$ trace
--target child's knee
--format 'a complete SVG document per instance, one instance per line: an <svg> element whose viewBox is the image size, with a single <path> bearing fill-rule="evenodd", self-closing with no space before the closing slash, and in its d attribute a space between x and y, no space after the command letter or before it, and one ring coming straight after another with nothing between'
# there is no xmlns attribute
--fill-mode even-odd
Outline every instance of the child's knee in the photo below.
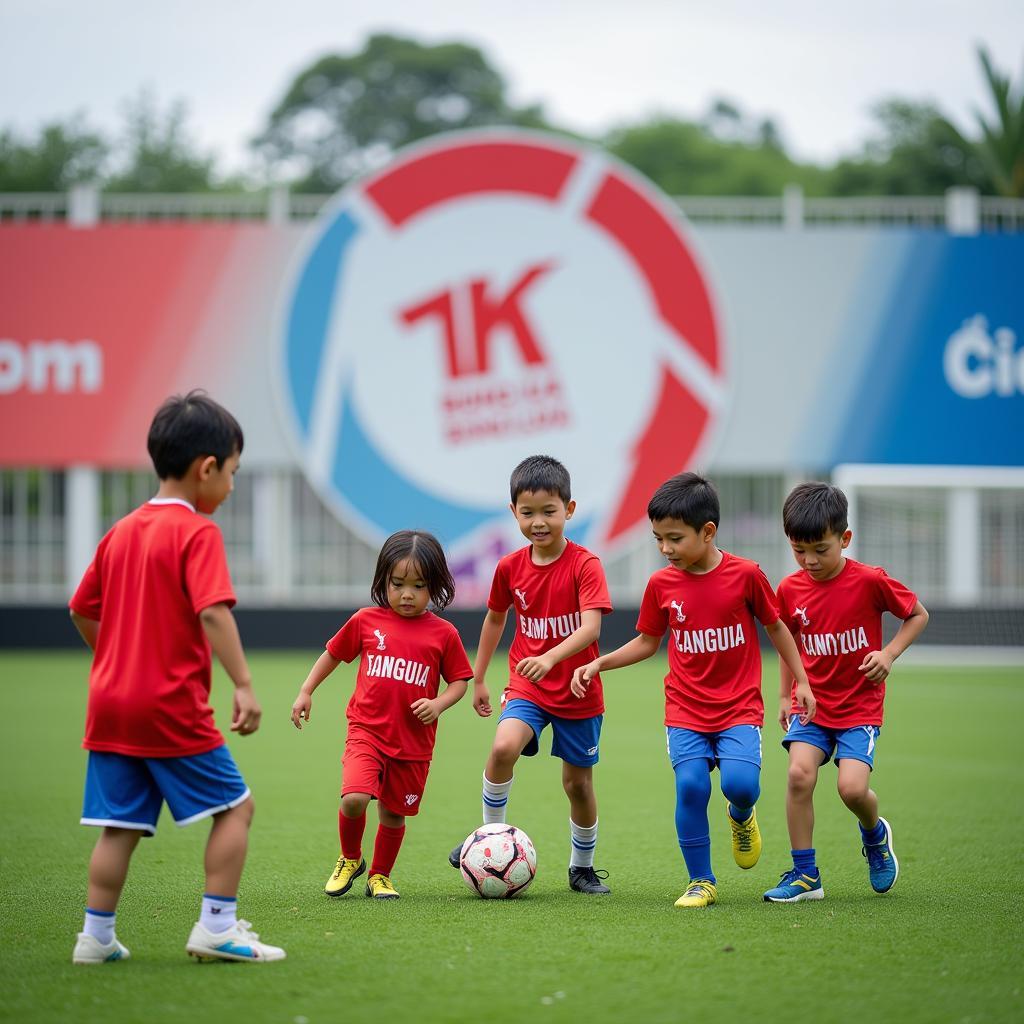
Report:
<svg viewBox="0 0 1024 1024"><path fill-rule="evenodd" d="M370 798L368 794L354 793L347 793L342 796L340 805L342 814L346 817L353 818L359 817L365 813Z"/></svg>
<svg viewBox="0 0 1024 1024"><path fill-rule="evenodd" d="M838 782L838 790L841 800L848 806L855 806L861 804L867 797L869 789L867 779L856 778L840 778Z"/></svg>
<svg viewBox="0 0 1024 1024"><path fill-rule="evenodd" d="M492 761L506 766L516 763L522 751L522 746L517 736L505 736L497 735L492 746L491 757Z"/></svg>
<svg viewBox="0 0 1024 1024"><path fill-rule="evenodd" d="M730 763L726 769L722 783L723 793L733 806L743 808L752 807L757 801L760 795L760 771L758 766L741 762Z"/></svg>
<svg viewBox="0 0 1024 1024"><path fill-rule="evenodd" d="M563 777L563 789L571 802L580 802L589 799L593 794L593 781L591 776L569 775Z"/></svg>
<svg viewBox="0 0 1024 1024"><path fill-rule="evenodd" d="M791 792L806 793L814 789L817 778L817 771L809 764L798 761L793 761L789 764L788 773L788 786Z"/></svg>

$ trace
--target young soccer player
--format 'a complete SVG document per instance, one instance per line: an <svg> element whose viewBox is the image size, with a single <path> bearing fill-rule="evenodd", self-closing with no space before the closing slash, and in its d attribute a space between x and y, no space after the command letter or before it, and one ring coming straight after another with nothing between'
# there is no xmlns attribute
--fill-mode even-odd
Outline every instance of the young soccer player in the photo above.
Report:
<svg viewBox="0 0 1024 1024"><path fill-rule="evenodd" d="M549 456L532 456L522 461L510 475L511 509L529 545L502 558L496 567L474 668L473 707L482 718L492 714L485 674L505 627L509 607L515 607L517 625L509 654L509 682L501 697L502 710L483 776L483 823L505 822L515 766L521 755L536 756L543 729L552 726L552 755L562 759L562 783L570 805L570 840L569 885L573 891L597 896L611 892L593 867L598 829L597 805L593 784L593 766L597 763L604 705L599 677L584 700L573 699L569 685L574 668L597 657L602 615L612 610L603 568L597 556L564 537L564 531L575 510L568 470ZM462 845L453 848L448 861L458 869Z"/></svg>
<svg viewBox="0 0 1024 1024"><path fill-rule="evenodd" d="M669 564L651 576L642 601L634 640L576 670L572 682L573 693L585 697L599 671L632 665L655 654L666 631L670 632L665 686L668 751L676 782L676 830L690 880L676 907L705 907L717 901L716 877L712 870L707 809L711 792L710 772L718 766L731 829L734 860L742 868L752 868L759 858L762 844L754 807L760 793L761 735L764 713L761 691L761 660L754 618L763 623L769 638L798 681L795 692L804 718L814 717L814 700L801 667L795 643L779 619L773 590L757 564L719 549L715 543L720 516L718 495L707 480L693 473L683 473L665 482L653 495L647 510L659 549Z"/></svg>
<svg viewBox="0 0 1024 1024"><path fill-rule="evenodd" d="M219 528L200 513L212 514L230 494L243 445L243 434L234 417L202 392L168 399L154 415L147 446L160 482L157 496L115 524L102 540L70 603L72 620L93 652L84 747L89 750L82 823L103 828L90 860L86 918L72 955L75 964L96 964L126 959L130 954L115 936L115 912L139 837L153 835L164 800L178 826L213 817L205 858L206 878L200 917L187 940L186 952L197 957L258 963L285 958L284 950L259 941L248 922L236 918L236 900L253 812L252 798L216 726L209 702L212 647L235 686L231 730L245 736L257 731L261 716L231 608L235 601Z"/></svg>
<svg viewBox="0 0 1024 1024"><path fill-rule="evenodd" d="M390 878L405 834L405 818L419 813L435 741L438 717L464 696L473 672L455 626L427 610L428 601L441 611L454 599L455 587L440 544L430 533L406 530L388 537L380 551L371 588L374 606L358 610L329 641L302 686L292 708L292 721L298 730L310 717L313 691L342 663L360 659L355 689L347 707L348 728L342 761L341 803L338 820L341 853L324 889L328 896L342 897L366 868L361 848L368 803L377 800L379 822L365 895L384 900L400 897ZM439 695L441 678L448 684Z"/></svg>
<svg viewBox="0 0 1024 1024"><path fill-rule="evenodd" d="M796 713L791 697L792 678L788 664L782 665L779 722L787 732L782 744L789 749L789 768L786 808L794 865L764 897L766 902L795 902L825 896L813 846L813 795L820 766L836 757L839 796L860 822L861 841L873 890L884 894L895 884L899 871L889 823L878 815L878 799L869 785L876 743L882 726L885 681L896 658L920 635L928 621L928 612L912 592L878 568L860 563L843 555L851 540L846 496L839 489L824 483L806 483L794 488L783 505L783 524L800 570L783 579L778 588L779 612L798 642L801 659L818 701L815 722L805 722ZM887 610L903 621L891 643L882 646L882 613Z"/></svg>

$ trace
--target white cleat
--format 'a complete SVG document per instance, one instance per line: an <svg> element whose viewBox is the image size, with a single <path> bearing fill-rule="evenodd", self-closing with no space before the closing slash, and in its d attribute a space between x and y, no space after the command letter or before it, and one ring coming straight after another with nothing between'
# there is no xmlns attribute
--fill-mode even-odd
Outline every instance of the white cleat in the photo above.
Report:
<svg viewBox="0 0 1024 1024"><path fill-rule="evenodd" d="M78 934L72 960L73 964L96 964L119 961L130 958L130 951L114 937L111 943L105 945L101 943L93 936L83 932Z"/></svg>
<svg viewBox="0 0 1024 1024"><path fill-rule="evenodd" d="M259 941L259 936L251 930L251 923L239 919L232 928L222 932L209 932L199 921L194 925L186 946L186 952L200 960L223 960L245 962L267 962L285 959L286 954L283 949Z"/></svg>

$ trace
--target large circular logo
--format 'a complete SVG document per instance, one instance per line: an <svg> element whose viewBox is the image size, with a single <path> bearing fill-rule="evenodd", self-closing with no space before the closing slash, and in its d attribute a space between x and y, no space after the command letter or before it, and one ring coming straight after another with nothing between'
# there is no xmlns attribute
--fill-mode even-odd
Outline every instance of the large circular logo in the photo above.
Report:
<svg viewBox="0 0 1024 1024"><path fill-rule="evenodd" d="M322 213L290 287L282 329L283 393L301 463L315 490L339 515L374 542L399 528L428 528L457 552L518 537L508 509L508 476L516 463L534 452L555 455L569 468L578 505L574 537L606 552L642 522L650 495L663 480L700 458L727 396L727 361L720 325L706 279L676 208L643 179L596 149L541 134L503 130L447 134L401 152L387 168L341 191Z"/></svg>

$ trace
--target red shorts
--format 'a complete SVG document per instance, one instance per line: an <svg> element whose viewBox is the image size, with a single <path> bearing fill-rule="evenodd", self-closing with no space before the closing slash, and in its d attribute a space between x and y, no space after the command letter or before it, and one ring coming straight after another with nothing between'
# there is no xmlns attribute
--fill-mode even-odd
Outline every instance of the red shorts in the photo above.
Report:
<svg viewBox="0 0 1024 1024"><path fill-rule="evenodd" d="M430 767L430 761L414 761L394 759L380 752L372 743L356 738L348 738L342 759L342 796L351 793L368 793L394 814L413 817L419 810Z"/></svg>

